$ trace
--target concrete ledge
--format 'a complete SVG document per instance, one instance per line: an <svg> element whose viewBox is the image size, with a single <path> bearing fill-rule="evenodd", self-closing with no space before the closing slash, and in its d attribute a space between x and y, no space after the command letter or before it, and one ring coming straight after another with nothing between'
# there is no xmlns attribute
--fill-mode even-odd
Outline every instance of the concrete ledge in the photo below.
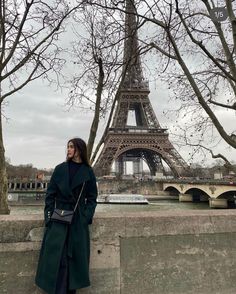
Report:
<svg viewBox="0 0 236 294"><path fill-rule="evenodd" d="M37 251L40 249L41 243L42 242L18 242L14 243L0 243L0 253L5 252L16 252L33 251Z"/></svg>
<svg viewBox="0 0 236 294"><path fill-rule="evenodd" d="M138 212L96 213L93 224L90 228L92 235L92 239L96 241L102 238L109 239L119 243L119 237L153 236L162 235L191 234L231 232L236 232L236 209L228 209L226 210L186 210ZM0 216L0 243L21 242L25 242L29 241L30 232L34 229L39 228L38 235L34 241L40 241L42 238L43 229L42 228L44 224L42 215L29 215L23 216L7 215L5 216Z"/></svg>
<svg viewBox="0 0 236 294"><path fill-rule="evenodd" d="M0 242L17 242L26 241L30 230L36 227L42 227L44 223L43 220L42 215L24 215L26 216L21 215L17 216L18 215L0 215Z"/></svg>
<svg viewBox="0 0 236 294"><path fill-rule="evenodd" d="M153 212L97 213L94 219L94 224L90 227L91 239L91 273L92 287L78 291L79 293L108 294L129 293L172 294L193 293L204 294L215 293L226 294L235 293L236 285L236 253L234 249L236 241L236 210L226 209L228 210L157 211ZM17 284L17 294L31 294L41 293L34 284L34 277L43 231L43 222L42 215L11 216L0 216L0 293L15 294Z"/></svg>

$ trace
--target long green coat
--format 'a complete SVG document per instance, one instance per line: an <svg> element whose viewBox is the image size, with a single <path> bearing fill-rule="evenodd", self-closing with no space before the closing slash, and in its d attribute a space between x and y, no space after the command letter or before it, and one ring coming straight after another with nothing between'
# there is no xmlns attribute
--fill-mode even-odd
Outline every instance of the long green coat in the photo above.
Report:
<svg viewBox="0 0 236 294"><path fill-rule="evenodd" d="M49 294L54 294L55 292L58 272L61 258L66 238L67 236L68 244L67 250L69 271L69 289L79 289L90 285L89 272L90 245L88 224L92 224L92 219L95 211L97 194L96 180L92 168L84 164L80 168L73 178L70 187L69 182L69 170L68 163L64 162L56 167L51 178L47 191L45 202L45 231L39 258L38 266L35 280L37 285ZM74 195L78 195L85 181L85 185L75 214L71 225L62 224L49 220L55 205L55 198L57 208L68 210L73 210L75 199Z"/></svg>

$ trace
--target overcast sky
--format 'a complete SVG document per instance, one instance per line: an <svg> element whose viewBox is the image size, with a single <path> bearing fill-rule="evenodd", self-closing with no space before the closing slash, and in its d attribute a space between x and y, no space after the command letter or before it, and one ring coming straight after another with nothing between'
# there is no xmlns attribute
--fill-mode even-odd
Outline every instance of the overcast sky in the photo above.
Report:
<svg viewBox="0 0 236 294"><path fill-rule="evenodd" d="M7 118L4 123L4 137L6 153L6 157L10 158L11 163L15 165L31 163L38 168L49 168L53 167L60 162L64 161L66 152L65 146L69 138L76 136L80 136L86 140L88 135L88 132L91 121L91 114L82 112L77 109L68 112L64 106L66 94L55 90L38 80L34 82L24 89L9 99L9 104L5 108L5 114Z"/></svg>

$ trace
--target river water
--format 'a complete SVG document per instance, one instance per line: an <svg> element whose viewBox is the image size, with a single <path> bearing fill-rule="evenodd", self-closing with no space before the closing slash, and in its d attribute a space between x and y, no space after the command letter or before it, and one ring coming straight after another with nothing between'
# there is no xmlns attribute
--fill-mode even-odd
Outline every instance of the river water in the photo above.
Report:
<svg viewBox="0 0 236 294"><path fill-rule="evenodd" d="M124 212L145 211L176 210L180 210L182 209L187 210L202 209L207 210L205 209L210 209L208 202L190 203L192 202L180 202L177 200L160 200L153 202L148 202L150 203L145 205L139 204L132 205L128 204L98 204L96 210L96 211L101 212ZM11 205L11 214L43 214L44 205Z"/></svg>

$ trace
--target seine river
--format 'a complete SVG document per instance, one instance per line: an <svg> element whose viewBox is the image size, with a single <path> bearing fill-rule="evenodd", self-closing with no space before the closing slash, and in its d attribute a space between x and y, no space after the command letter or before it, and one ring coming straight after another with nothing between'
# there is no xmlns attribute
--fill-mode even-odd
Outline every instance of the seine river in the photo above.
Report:
<svg viewBox="0 0 236 294"><path fill-rule="evenodd" d="M131 212L136 211L146 211L169 210L178 210L182 209L186 210L203 209L210 209L208 202L193 203L189 202L180 202L177 200L159 200L154 202L148 202L150 203L145 205L137 204L133 205L127 204L98 204L96 210L96 211L101 212L113 212L111 211L117 212L122 211L120 212L129 211ZM19 205L15 206L11 205L11 214L43 214L43 205Z"/></svg>

